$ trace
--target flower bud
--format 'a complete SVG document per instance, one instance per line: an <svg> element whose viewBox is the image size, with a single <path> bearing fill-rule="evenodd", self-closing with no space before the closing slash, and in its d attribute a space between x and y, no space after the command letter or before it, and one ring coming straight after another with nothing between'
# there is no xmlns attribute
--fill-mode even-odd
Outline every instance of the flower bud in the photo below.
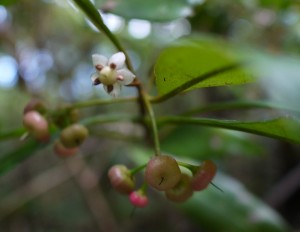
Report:
<svg viewBox="0 0 300 232"><path fill-rule="evenodd" d="M133 191L135 192L131 192L129 196L129 199L132 204L133 205L137 207L143 208L144 207L148 205L148 198L143 191Z"/></svg>
<svg viewBox="0 0 300 232"><path fill-rule="evenodd" d="M131 193L134 189L135 185L134 180L130 173L130 172L126 166L122 165L115 165L111 167L108 172L108 176L112 186L119 192L123 194L127 194Z"/></svg>
<svg viewBox="0 0 300 232"><path fill-rule="evenodd" d="M200 191L206 188L212 180L216 174L217 168L213 161L209 160L205 160L207 161L203 161L202 163L194 174L193 178L192 179L192 186L195 191Z"/></svg>
<svg viewBox="0 0 300 232"><path fill-rule="evenodd" d="M35 111L29 111L25 113L23 117L23 124L26 129L27 129L32 136L41 141L48 141L49 139L49 135L48 122L39 112Z"/></svg>

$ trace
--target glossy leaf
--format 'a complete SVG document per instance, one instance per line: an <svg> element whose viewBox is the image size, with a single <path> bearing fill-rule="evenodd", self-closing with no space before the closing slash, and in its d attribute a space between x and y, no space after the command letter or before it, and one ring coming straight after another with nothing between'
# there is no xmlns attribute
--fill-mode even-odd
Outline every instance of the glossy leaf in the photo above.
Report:
<svg viewBox="0 0 300 232"><path fill-rule="evenodd" d="M249 83L255 80L254 74L245 68L246 62L237 55L238 53L235 49L222 41L203 38L197 39L188 39L180 40L176 43L162 51L155 66L156 84L160 95L164 95L178 89L178 93L187 89L192 90L190 89L216 86L233 85Z"/></svg>
<svg viewBox="0 0 300 232"><path fill-rule="evenodd" d="M243 232L286 232L291 231L283 220L277 213L261 201L256 198L251 194L239 183L235 180L219 172L217 176L213 182L225 192L221 192L212 186L203 191L193 195L193 197L185 203L179 206L182 209L197 223L198 223L208 231L225 231L232 232L236 231Z"/></svg>
<svg viewBox="0 0 300 232"><path fill-rule="evenodd" d="M168 21L187 16L192 14L192 7L188 0L167 0L163 1L159 0L144 1L142 2L139 0L117 0L112 3L114 4L106 4L110 1L106 1L100 0L99 3L101 8L112 13L119 15L127 19L144 19L152 21ZM193 1L197 3L202 1Z"/></svg>
<svg viewBox="0 0 300 232"><path fill-rule="evenodd" d="M165 117L160 121L161 123L182 124L193 124L207 126L217 127L246 132L259 135L288 141L294 143L300 143L299 130L300 132L300 121L294 118L282 117L270 120L250 122L246 122L233 120L223 120L204 118L192 118L171 116L169 117Z"/></svg>

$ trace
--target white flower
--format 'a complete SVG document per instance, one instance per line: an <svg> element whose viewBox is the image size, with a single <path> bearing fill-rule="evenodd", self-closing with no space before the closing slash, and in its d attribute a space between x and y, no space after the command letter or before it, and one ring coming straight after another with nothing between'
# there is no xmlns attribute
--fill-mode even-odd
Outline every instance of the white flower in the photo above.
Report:
<svg viewBox="0 0 300 232"><path fill-rule="evenodd" d="M118 52L110 57L109 59L102 55L96 54L92 55L93 64L96 69L96 71L91 77L94 85L102 84L106 92L112 96L117 97L120 93L122 85L127 85L133 82L135 75L124 66L125 62L125 56L123 52Z"/></svg>

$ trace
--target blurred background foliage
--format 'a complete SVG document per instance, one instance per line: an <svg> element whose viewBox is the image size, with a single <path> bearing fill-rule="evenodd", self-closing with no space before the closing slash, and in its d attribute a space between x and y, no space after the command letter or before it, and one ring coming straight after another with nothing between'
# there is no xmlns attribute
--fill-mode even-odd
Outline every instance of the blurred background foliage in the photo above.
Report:
<svg viewBox="0 0 300 232"><path fill-rule="evenodd" d="M0 231L9 231L131 231L296 231L300 229L300 162L298 145L234 131L191 126L163 127L160 132L163 151L194 162L209 158L217 161L220 172L215 183L223 189L224 194L211 187L202 193L197 194L185 204L177 205L167 202L162 195L150 190L150 206L146 209L138 210L131 216L132 209L126 197L120 196L111 189L106 176L107 169L114 163L124 163L131 167L144 162L151 156L141 128L135 124L122 122L91 127L91 137L83 146L79 155L65 162L55 155L50 144L34 151L30 157L8 172L0 176ZM101 87L92 87L89 76L94 72L91 60L91 54L99 53L109 56L116 51L108 39L91 24L71 1L42 0L38 1L22 0L7 1L1 0L0 5L0 133L3 139L0 144L0 158L13 151L23 151L35 147L34 143L27 145L17 139L4 139L8 132L22 127L23 106L33 97L41 98L47 103L48 107L54 109L62 104L98 98L108 98ZM153 95L157 93L153 85L153 66L162 48L181 37L198 33L219 37L241 46L250 46L274 55L283 54L297 58L300 54L300 0L241 0L237 1L219 0L148 0L143 2L136 0L95 0L95 6L99 8L106 24L120 39L128 51L139 77ZM242 86L217 87L197 90L176 97L154 107L157 115L184 113L192 108L223 101L268 99L269 95L265 88L270 84L261 82ZM200 114L209 117L231 119L250 119L284 113L271 110L256 109L252 110L226 110ZM81 119L94 115L117 113L138 114L138 108L135 103L125 103L121 105L98 106L80 110ZM136 95L134 88L124 88L122 95ZM282 96L292 94L294 102L300 94L286 90ZM22 129L11 136L22 134ZM299 78L296 68L293 74Z"/></svg>

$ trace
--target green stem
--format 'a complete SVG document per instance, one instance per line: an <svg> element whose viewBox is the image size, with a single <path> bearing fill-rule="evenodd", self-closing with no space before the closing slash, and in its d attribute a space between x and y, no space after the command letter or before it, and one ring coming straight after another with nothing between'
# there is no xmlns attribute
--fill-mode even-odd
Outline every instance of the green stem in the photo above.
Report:
<svg viewBox="0 0 300 232"><path fill-rule="evenodd" d="M148 113L150 118L151 126L153 134L154 144L155 151L155 155L160 155L160 146L158 133L156 120L154 112L151 104L148 97L144 91L142 89L140 92L140 96Z"/></svg>
<svg viewBox="0 0 300 232"><path fill-rule="evenodd" d="M198 170L199 166L194 165L179 161L177 161L178 165L179 165L188 169L194 174Z"/></svg>
<svg viewBox="0 0 300 232"><path fill-rule="evenodd" d="M113 104L129 102L133 102L137 100L137 98L135 97L132 97L128 98L123 98L105 99L99 99L82 102L75 103L68 107L71 108L82 108L94 106L104 105Z"/></svg>
<svg viewBox="0 0 300 232"><path fill-rule="evenodd" d="M91 126L89 125L97 124L110 123L120 121L127 121L138 122L141 120L140 118L136 116L126 115L106 115L102 116L103 115L99 116L91 117L85 119L79 122L82 124L86 126Z"/></svg>
<svg viewBox="0 0 300 232"><path fill-rule="evenodd" d="M124 53L126 59L125 61L128 68L130 70L134 73L134 70L132 64L128 55L126 51L118 40L114 35L108 28L103 21L103 20L99 12L91 2L90 0L73 0L78 6L88 17L95 26L107 36L117 49L118 50Z"/></svg>
<svg viewBox="0 0 300 232"><path fill-rule="evenodd" d="M129 70L135 73L129 57L127 53L119 41L115 36L108 28L105 24L100 14L93 4L88 0L73 0L88 17L95 26L107 36L117 49L125 54L126 60L126 64ZM153 133L155 149L155 155L160 155L160 148L158 136L157 127L153 110L148 97L143 90L140 82L136 79L133 86L137 88L139 92L139 101L142 115L145 115L145 108L148 113L150 118L152 131Z"/></svg>
<svg viewBox="0 0 300 232"><path fill-rule="evenodd" d="M142 165L137 167L130 170L130 174L133 176L134 175L145 168L147 165L147 163L146 163Z"/></svg>
<svg viewBox="0 0 300 232"><path fill-rule="evenodd" d="M140 191L145 195L146 195L146 192L148 185L145 181L139 190Z"/></svg>

